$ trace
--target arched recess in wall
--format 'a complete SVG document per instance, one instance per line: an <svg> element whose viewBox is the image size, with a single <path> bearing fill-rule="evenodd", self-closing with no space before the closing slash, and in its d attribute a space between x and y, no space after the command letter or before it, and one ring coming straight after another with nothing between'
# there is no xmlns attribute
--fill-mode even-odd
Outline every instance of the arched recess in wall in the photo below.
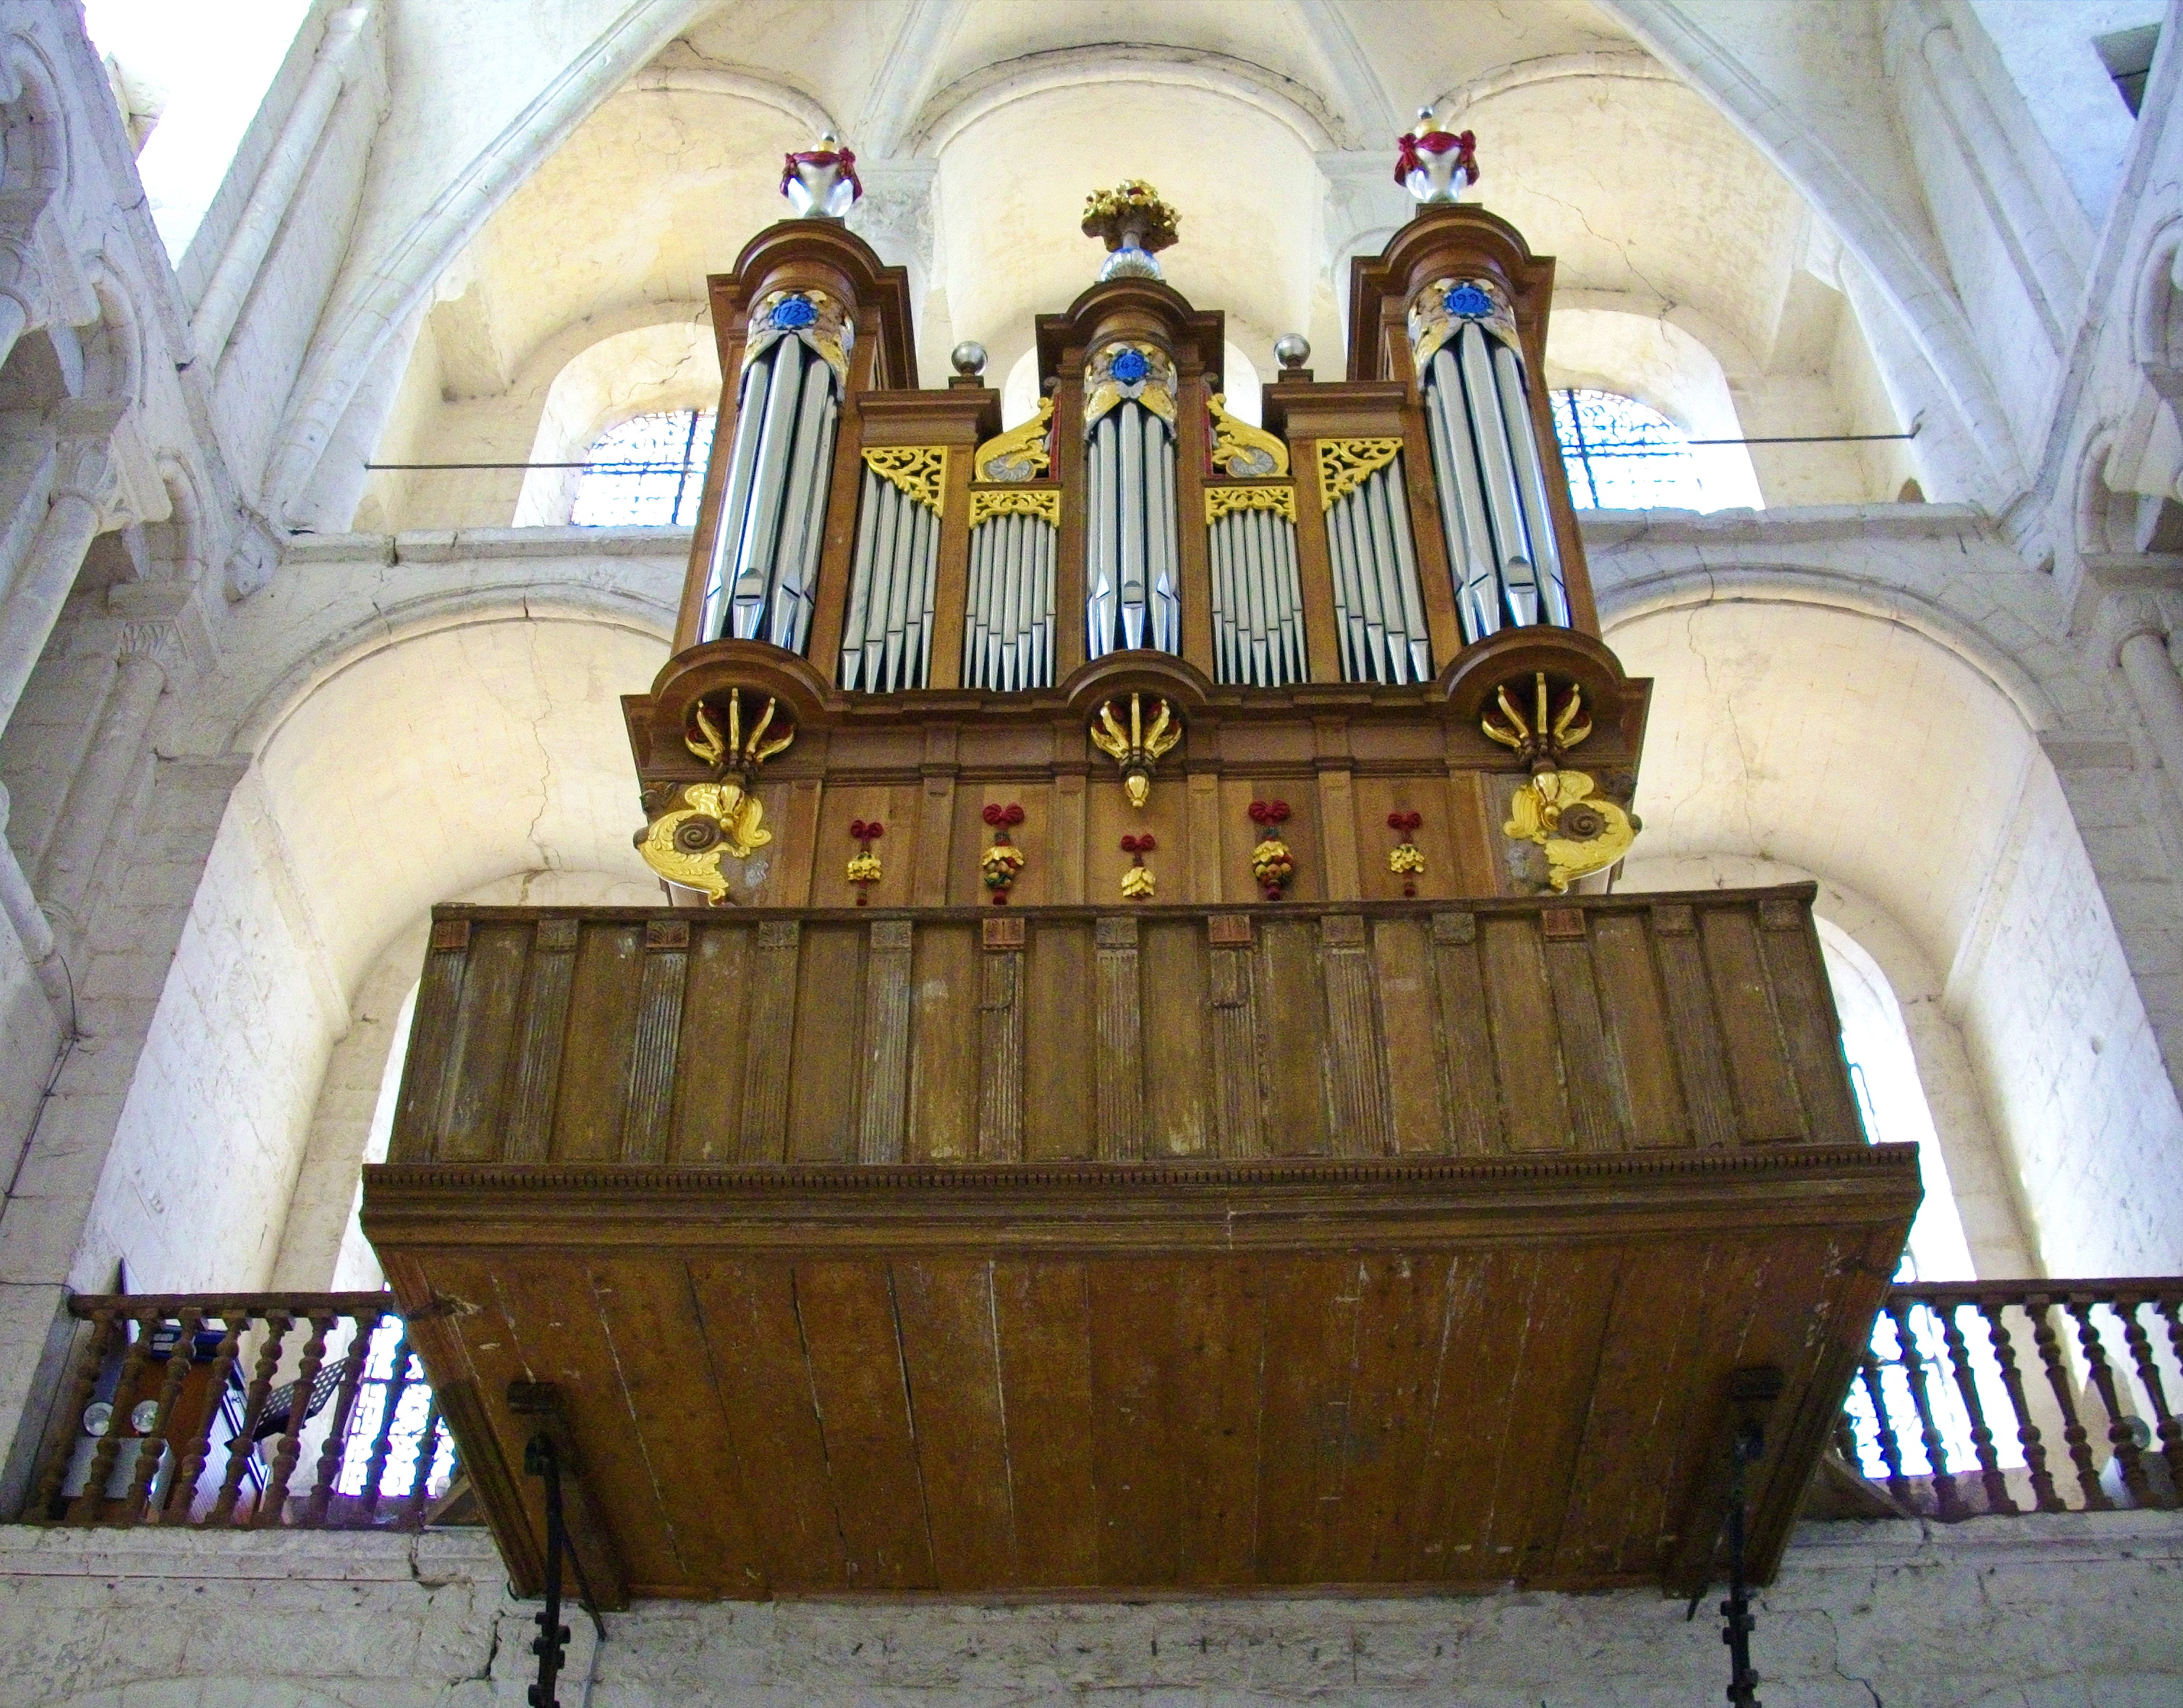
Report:
<svg viewBox="0 0 2183 1708"><path fill-rule="evenodd" d="M1898 924L1938 977L1939 1001L1960 1033L1986 1110L2029 1217L2032 1256L2049 1274L2167 1273L2183 1259L2183 1117L2068 802L2032 729L1993 676L1924 632L1845 607L1767 597L1757 588L1748 597L1662 603L1611 623L1608 636L1630 670L1656 683L1637 801L1646 825L1636 851L1640 862L1751 857L1802 869L1866 897Z"/></svg>
<svg viewBox="0 0 2183 1708"><path fill-rule="evenodd" d="M534 466L525 474L512 519L514 526L567 524L581 470L542 465L581 462L602 433L640 413L715 408L722 389L718 351L708 320L684 319L625 330L600 341L573 357L549 385L527 460Z"/></svg>
<svg viewBox="0 0 2183 1708"><path fill-rule="evenodd" d="M658 888L630 844L635 803L617 696L649 682L668 650L656 631L551 610L472 615L361 649L300 691L264 737L221 824L161 1000L98 1191L81 1264L86 1279L103 1280L119 1256L144 1286L178 1289L266 1285L281 1250L283 1223L308 1153L326 1071L373 966L438 901L471 895L494 881L537 872L593 873L648 901Z"/></svg>
<svg viewBox="0 0 2183 1708"><path fill-rule="evenodd" d="M565 445L584 430L570 424L596 407L592 435L613 415L677 407L695 389L675 352L711 344L703 320L707 274L727 269L747 237L786 212L777 188L783 152L809 145L809 132L779 104L702 81L640 80L605 99L528 177L441 274L369 461L379 463L503 463L571 459L535 455L542 445ZM521 469L375 476L357 514L378 529L480 527L554 519L558 490L532 483ZM605 341L648 331L624 349L636 363L664 362L660 391L647 397L634 369L620 380L575 364Z"/></svg>

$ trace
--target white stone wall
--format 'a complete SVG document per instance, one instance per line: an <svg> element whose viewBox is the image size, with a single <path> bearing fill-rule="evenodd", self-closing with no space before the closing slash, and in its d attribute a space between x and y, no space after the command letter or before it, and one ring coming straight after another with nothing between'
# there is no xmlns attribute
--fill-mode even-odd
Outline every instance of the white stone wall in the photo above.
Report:
<svg viewBox="0 0 2183 1708"><path fill-rule="evenodd" d="M1727 1673L1713 1596L1689 1623L1682 1603L1647 1591L1588 1596L1503 1592L1454 1598L1189 1600L1011 1605L949 1600L650 1605L609 1616L603 1644L574 1608L564 1708L997 1708L1096 1701L1120 1708L1233 1708L1305 1703L1386 1708L1681 1708L1719 1700ZM32 1531L0 1530L0 1708L481 1707L520 1702L533 1671L531 1608L508 1601L491 1545L480 1532L403 1536ZM1969 1707L2146 1708L2183 1700L2183 1522L2172 1514L2115 1514L1976 1522L1951 1531L1912 1524L1804 1526L1776 1583L1758 1598L1755 1656L1769 1708Z"/></svg>

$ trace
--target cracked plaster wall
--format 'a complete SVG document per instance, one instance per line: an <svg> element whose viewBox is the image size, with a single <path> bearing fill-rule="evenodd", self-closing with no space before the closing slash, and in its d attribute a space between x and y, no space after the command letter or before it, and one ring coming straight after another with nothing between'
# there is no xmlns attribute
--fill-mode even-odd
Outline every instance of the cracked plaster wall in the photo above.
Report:
<svg viewBox="0 0 2183 1708"><path fill-rule="evenodd" d="M603 1644L575 1608L561 1700L569 1708L1007 1707L1099 1700L1119 1708L1256 1708L1256 1705L1491 1708L1678 1708L1717 1699L1727 1667L1709 1596L1692 1622L1680 1603L1644 1590L1585 1596L1507 1591L1470 1596L982 1605L962 1600L651 1604L608 1617ZM532 1671L530 1609L507 1599L498 1562L480 1531L425 1534L105 1533L0 1528L0 1708L472 1708L520 1704ZM1787 1708L2146 1708L2183 1696L2183 1522L2172 1513L1979 1520L1950 1531L1912 1523L1806 1525L1797 1532L1776 1583L1758 1596L1755 1655L1767 1702Z"/></svg>

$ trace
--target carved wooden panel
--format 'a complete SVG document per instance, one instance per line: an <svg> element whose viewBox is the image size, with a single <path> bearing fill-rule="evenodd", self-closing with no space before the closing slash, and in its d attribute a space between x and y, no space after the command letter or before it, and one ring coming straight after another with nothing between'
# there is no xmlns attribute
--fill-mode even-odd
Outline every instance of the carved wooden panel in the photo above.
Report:
<svg viewBox="0 0 2183 1708"><path fill-rule="evenodd" d="M442 925L464 925L459 946L431 950L395 1134L399 1161L847 1162L1614 1152L1808 1142L1848 1144L1862 1140L1804 890L1523 901L1295 903L1237 908L836 910L800 912L443 909Z"/></svg>

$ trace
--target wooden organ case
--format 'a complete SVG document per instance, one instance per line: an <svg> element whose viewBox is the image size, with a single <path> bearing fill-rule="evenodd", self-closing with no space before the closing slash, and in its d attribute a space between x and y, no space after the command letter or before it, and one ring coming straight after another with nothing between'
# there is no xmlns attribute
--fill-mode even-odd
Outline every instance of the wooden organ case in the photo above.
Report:
<svg viewBox="0 0 2183 1708"><path fill-rule="evenodd" d="M1772 1570L1918 1202L1915 1150L1864 1142L1805 890L1614 896L1647 701L1601 639L1542 384L1553 263L1475 207L1430 206L1353 276L1346 377L1318 381L1291 339L1253 427L1221 390L1223 324L1156 276L1172 217L1141 185L1102 197L1111 274L1036 327L1040 413L1008 432L973 358L945 390L918 390L904 276L833 219L776 224L710 286L725 386L673 657L626 712L662 909L437 909L388 1163L366 1170L364 1217L514 1578L536 1587L543 1524L523 1444L549 1412L571 1468L574 1545L605 1599L830 1592L1098 1593L1305 1586L1696 1585L1715 1557L1733 1428L1764 1424L1749 1492L1753 1560Z"/></svg>

